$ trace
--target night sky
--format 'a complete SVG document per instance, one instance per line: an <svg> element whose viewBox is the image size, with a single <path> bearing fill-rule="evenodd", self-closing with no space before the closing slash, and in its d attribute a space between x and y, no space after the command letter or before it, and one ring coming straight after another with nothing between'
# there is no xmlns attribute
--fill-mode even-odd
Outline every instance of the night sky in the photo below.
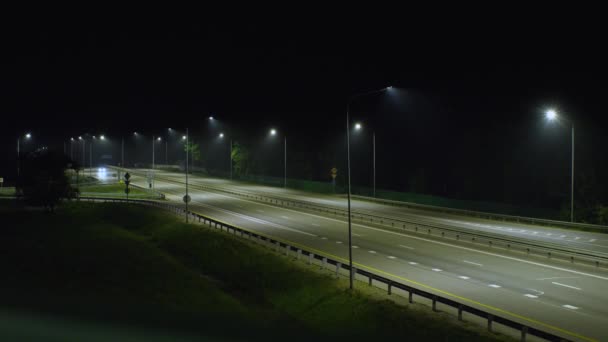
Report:
<svg viewBox="0 0 608 342"><path fill-rule="evenodd" d="M363 121L366 130L353 138L353 183L371 186L371 131L377 132L378 187L464 199L497 201L529 206L558 208L569 194L569 127L546 124L542 112L551 106L574 121L577 131L577 168L595 188L600 201L607 201L606 118L604 114L607 70L599 38L589 34L596 29L538 24L532 28L513 25L489 29L486 25L447 21L444 25L374 21L354 21L347 24L326 20L235 21L183 20L114 21L86 19L74 21L3 22L2 27L0 102L3 129L0 174L7 182L14 174L16 138L27 131L35 135L32 145L44 145L61 150L64 140L87 132L119 137L136 130L150 134L161 134L169 127L180 129L187 127L203 146L212 146L208 115L218 118L233 138L263 152L257 154L272 159L280 158L280 151L262 149L263 141L271 125L289 137L291 175L327 182L331 165L341 169L344 162L344 121L346 101L352 94L392 85L397 90L357 100L352 107L353 120ZM281 176L281 164L264 169L270 175ZM413 180L423 177L423 185L413 185Z"/></svg>

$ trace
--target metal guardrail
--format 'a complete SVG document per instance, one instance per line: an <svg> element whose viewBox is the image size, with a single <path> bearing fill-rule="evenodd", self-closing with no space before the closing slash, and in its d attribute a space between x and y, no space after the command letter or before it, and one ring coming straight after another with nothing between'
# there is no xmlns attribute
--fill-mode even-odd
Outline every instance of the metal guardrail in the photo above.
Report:
<svg viewBox="0 0 608 342"><path fill-rule="evenodd" d="M590 266L608 268L608 255L603 253L571 248L565 248L559 245L547 243L533 242L529 240L477 232L463 228L456 228L439 224L430 224L419 220L390 218L382 216L351 211L351 219L358 222L376 224L389 229L402 232L407 231L428 236L443 238L472 243L490 248L500 248L507 251L516 252L530 256L543 257L554 260L558 260ZM196 184L190 184L192 188L208 189L214 191L218 191L265 203L291 208L305 209L324 214L343 218L347 218L347 211L340 208L333 208L313 203L273 197L273 196L254 194ZM180 184L179 182L159 177L163 181Z"/></svg>
<svg viewBox="0 0 608 342"><path fill-rule="evenodd" d="M131 203L147 205L168 210L174 213L186 215L204 225L239 236L289 256L294 256L298 259L303 258L308 258L308 264L317 264L324 268L334 268L336 275L340 275L341 271L352 272L355 277L359 274L360 278L367 278L369 285L373 285L374 281L385 285L390 296L396 288L407 294L409 303L413 303L416 295L431 300L433 311L437 311L437 302L457 310L458 319L463 321L463 313L468 313L483 319L487 321L487 329L492 332L494 322L521 332L521 341L525 341L528 334L550 341L573 341L562 336L487 311L405 284L364 269L354 267L351 269L347 263L305 246L275 238L268 235L256 232L229 224L200 214L187 211L181 207L162 202L148 200L126 199L91 198L81 197L80 200L97 202L124 203Z"/></svg>
<svg viewBox="0 0 608 342"><path fill-rule="evenodd" d="M395 206L440 212L450 214L480 218L499 221L508 222L524 223L542 226L548 226L573 229L590 230L604 232L608 232L608 226L582 223L575 223L563 221L528 217L511 215L482 212L451 208L419 204L415 203L375 198L357 195L352 195L353 198Z"/></svg>

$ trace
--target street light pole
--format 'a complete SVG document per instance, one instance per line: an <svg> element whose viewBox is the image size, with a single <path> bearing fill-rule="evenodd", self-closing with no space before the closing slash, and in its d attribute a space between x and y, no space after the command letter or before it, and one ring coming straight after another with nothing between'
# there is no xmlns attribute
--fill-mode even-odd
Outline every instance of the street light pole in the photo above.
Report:
<svg viewBox="0 0 608 342"><path fill-rule="evenodd" d="M186 132L186 147L187 145L186 152L186 200L189 196L188 191L188 183L189 163L188 152L189 134L189 130L187 127ZM188 223L188 215L189 217L188 208L188 200L185 201L186 205L186 223Z"/></svg>
<svg viewBox="0 0 608 342"><path fill-rule="evenodd" d="M89 175L92 176L92 154L93 138L90 143L90 148L89 159L90 163L89 164L90 168L89 171Z"/></svg>
<svg viewBox="0 0 608 342"><path fill-rule="evenodd" d="M287 154L287 140L285 135L284 140L284 188L286 188L287 182L287 158L286 160Z"/></svg>
<svg viewBox="0 0 608 342"><path fill-rule="evenodd" d="M571 131L571 213L570 218L571 216L571 222L574 222L574 200L573 202L574 194L574 169L575 147L575 134L574 125L572 122Z"/></svg>
<svg viewBox="0 0 608 342"><path fill-rule="evenodd" d="M376 195L376 146L375 131L372 132L373 152L373 196L375 199Z"/></svg>
<svg viewBox="0 0 608 342"><path fill-rule="evenodd" d="M357 94L353 95L347 102L346 111L346 126L347 148L347 185L348 229L349 257L349 287L352 291L353 288L354 276L353 268L352 251L352 229L351 206L351 173L350 150L350 106L353 101L357 98L363 96L381 92L385 90L392 88L390 87L386 87L381 89L375 90L369 92Z"/></svg>
<svg viewBox="0 0 608 342"><path fill-rule="evenodd" d="M230 139L230 151L229 155L230 169L230 177L231 181L233 179L232 156L232 147L233 149L232 139Z"/></svg>
<svg viewBox="0 0 608 342"><path fill-rule="evenodd" d="M574 166L575 158L575 130L573 122L567 118L564 119L571 125L571 176L570 199L571 204L570 213L570 221L574 223L574 176L575 164ZM550 109L545 112L546 118L550 121L558 120L562 117L554 110Z"/></svg>
<svg viewBox="0 0 608 342"><path fill-rule="evenodd" d="M17 139L17 176L19 179L20 173L20 137L21 139L20 135Z"/></svg>
<svg viewBox="0 0 608 342"><path fill-rule="evenodd" d="M124 161L124 137L125 136L121 137L121 167L125 168Z"/></svg>

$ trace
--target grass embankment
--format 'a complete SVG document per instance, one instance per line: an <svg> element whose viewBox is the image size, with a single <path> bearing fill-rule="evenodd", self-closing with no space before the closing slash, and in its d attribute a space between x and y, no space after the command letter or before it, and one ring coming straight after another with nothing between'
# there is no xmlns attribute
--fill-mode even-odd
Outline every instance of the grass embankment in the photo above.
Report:
<svg viewBox="0 0 608 342"><path fill-rule="evenodd" d="M98 197L115 197L126 198L125 189L125 184L115 184L93 185L81 186L80 188L81 196ZM129 198L134 199L158 199L159 195L154 192L153 191L136 187L130 186Z"/></svg>
<svg viewBox="0 0 608 342"><path fill-rule="evenodd" d="M151 340L187 340L200 336L242 340L263 339L307 340L334 339L338 337L360 340L394 337L415 341L467 341L506 340L483 332L477 327L465 326L427 309L399 306L390 301L377 299L360 290L351 293L331 275L293 261L233 236L187 224L164 212L141 207L106 204L71 203L61 208L54 214L0 207L3 222L19 222L3 225L0 263L3 273L0 296L5 313L1 314L5 326L0 326L0 338L30 337L34 332L60 335L62 341L81 331L83 337L102 336L107 340L115 337ZM32 312L71 318L57 326L31 316ZM31 313L20 317L15 312ZM121 323L123 328L109 328Z"/></svg>
<svg viewBox="0 0 608 342"><path fill-rule="evenodd" d="M0 196L15 196L15 187L3 187L1 188L0 189Z"/></svg>

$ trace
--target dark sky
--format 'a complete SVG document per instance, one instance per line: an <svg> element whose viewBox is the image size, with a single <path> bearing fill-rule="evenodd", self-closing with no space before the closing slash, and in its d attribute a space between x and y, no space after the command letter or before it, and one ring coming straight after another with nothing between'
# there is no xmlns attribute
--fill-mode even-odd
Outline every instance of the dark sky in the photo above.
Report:
<svg viewBox="0 0 608 342"><path fill-rule="evenodd" d="M16 136L26 131L33 131L37 143L58 146L69 137L91 131L117 136L135 130L156 133L169 127L188 128L204 137L209 114L219 117L242 141L256 141L272 124L288 134L291 146L320 151L343 140L345 103L350 94L393 85L400 90L359 100L353 107L353 118L362 120L377 132L380 149L378 162L391 171L385 174L380 185L406 190L414 170L422 168L430 180L426 192L458 197L501 200L505 177L524 179L527 174L537 174L528 184L550 172L565 172L557 167L567 166L568 131L545 127L541 112L550 105L569 115L581 130L581 154L597 172L606 170L604 153L606 120L604 109L607 70L597 27L584 27L565 20L562 25L547 25L543 21L525 28L514 18L490 27L491 18L482 23L455 20L447 22L372 19L349 21L304 19L212 21L208 16L198 21L187 19L114 20L85 18L80 20L5 21L2 25L0 105L3 123L1 173L9 177L13 171ZM495 186L491 193L477 192L464 196L460 179L474 169L486 175L475 187ZM363 174L360 183L366 183L367 175ZM361 163L370 158L364 153Z"/></svg>

